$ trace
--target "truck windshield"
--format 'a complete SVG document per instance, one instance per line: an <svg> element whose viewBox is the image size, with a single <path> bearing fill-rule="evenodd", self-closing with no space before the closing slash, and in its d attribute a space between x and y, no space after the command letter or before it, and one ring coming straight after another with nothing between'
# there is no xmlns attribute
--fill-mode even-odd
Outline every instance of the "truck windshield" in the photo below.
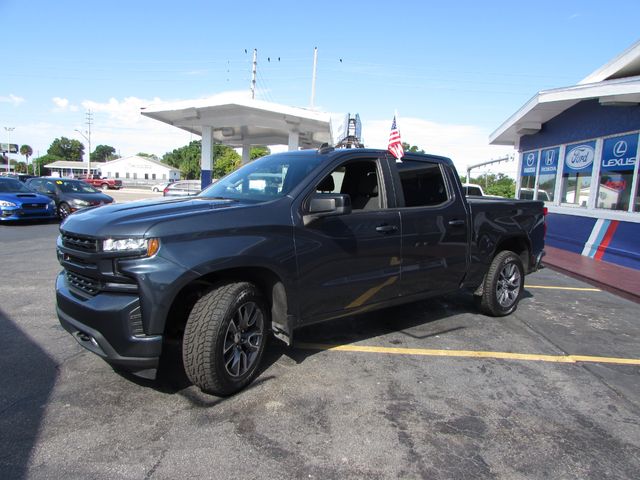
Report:
<svg viewBox="0 0 640 480"><path fill-rule="evenodd" d="M277 154L259 158L224 177L200 193L198 197L206 197L225 198L256 203L268 201L287 195L291 190L317 166L321 159L320 155L303 155Z"/></svg>

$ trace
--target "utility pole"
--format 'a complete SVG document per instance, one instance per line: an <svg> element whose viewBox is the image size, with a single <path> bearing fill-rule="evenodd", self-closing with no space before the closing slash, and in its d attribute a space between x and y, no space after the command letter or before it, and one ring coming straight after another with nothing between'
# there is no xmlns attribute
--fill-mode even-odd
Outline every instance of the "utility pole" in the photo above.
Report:
<svg viewBox="0 0 640 480"><path fill-rule="evenodd" d="M87 174L91 176L91 162L90 158L91 150L91 135L92 117L92 113L90 109L88 109L86 115L86 121L88 129L87 131L88 133L88 170Z"/></svg>
<svg viewBox="0 0 640 480"><path fill-rule="evenodd" d="M318 48L314 47L313 69L312 74L312 82L311 91L310 108L312 109L314 108L315 94L316 85L317 67L317 54Z"/></svg>
<svg viewBox="0 0 640 480"><path fill-rule="evenodd" d="M251 100L255 99L256 80L257 72L257 49L254 48L253 55L252 71L251 90Z"/></svg>

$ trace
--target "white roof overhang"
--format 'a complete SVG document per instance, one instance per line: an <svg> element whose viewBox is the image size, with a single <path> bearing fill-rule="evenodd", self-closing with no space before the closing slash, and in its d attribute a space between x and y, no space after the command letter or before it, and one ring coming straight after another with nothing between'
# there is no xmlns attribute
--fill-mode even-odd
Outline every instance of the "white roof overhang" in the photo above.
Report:
<svg viewBox="0 0 640 480"><path fill-rule="evenodd" d="M295 132L299 133L299 146L305 148L315 148L332 141L330 122L330 114L263 101L239 99L231 101L216 103L208 101L195 101L166 104L155 107L151 106L142 110L141 114L198 135L202 135L203 126L212 126L214 142L236 147L247 145L265 145L288 144L290 133Z"/></svg>
<svg viewBox="0 0 640 480"><path fill-rule="evenodd" d="M584 100L598 99L602 105L632 105L640 103L640 76L631 77L588 84L581 84L571 87L548 90L539 92L489 136L489 143L493 145L517 145L520 136L537 133L541 129L543 124L580 102Z"/></svg>

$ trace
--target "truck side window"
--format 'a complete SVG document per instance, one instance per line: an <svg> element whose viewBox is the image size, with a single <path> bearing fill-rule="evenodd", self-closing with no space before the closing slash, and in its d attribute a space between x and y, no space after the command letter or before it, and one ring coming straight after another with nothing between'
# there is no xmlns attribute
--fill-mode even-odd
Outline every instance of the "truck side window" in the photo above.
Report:
<svg viewBox="0 0 640 480"><path fill-rule="evenodd" d="M441 204L448 200L448 195L443 176L439 164L426 162L404 161L398 165L399 173L406 207L427 206L433 206Z"/></svg>
<svg viewBox="0 0 640 480"><path fill-rule="evenodd" d="M349 162L337 168L323 179L316 187L316 192L321 193L335 193L348 194L351 198L352 210L376 210L381 208L380 193L377 170L377 165L375 161L365 160Z"/></svg>

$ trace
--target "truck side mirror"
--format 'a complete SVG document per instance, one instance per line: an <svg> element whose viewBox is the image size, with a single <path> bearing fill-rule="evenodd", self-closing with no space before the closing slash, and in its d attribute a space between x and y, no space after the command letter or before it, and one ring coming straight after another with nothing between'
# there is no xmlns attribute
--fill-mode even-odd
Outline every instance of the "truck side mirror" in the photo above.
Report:
<svg viewBox="0 0 640 480"><path fill-rule="evenodd" d="M326 217L344 215L352 212L350 196L346 194L322 193L313 193L308 202L307 212L303 217L303 224L307 225L316 219Z"/></svg>

